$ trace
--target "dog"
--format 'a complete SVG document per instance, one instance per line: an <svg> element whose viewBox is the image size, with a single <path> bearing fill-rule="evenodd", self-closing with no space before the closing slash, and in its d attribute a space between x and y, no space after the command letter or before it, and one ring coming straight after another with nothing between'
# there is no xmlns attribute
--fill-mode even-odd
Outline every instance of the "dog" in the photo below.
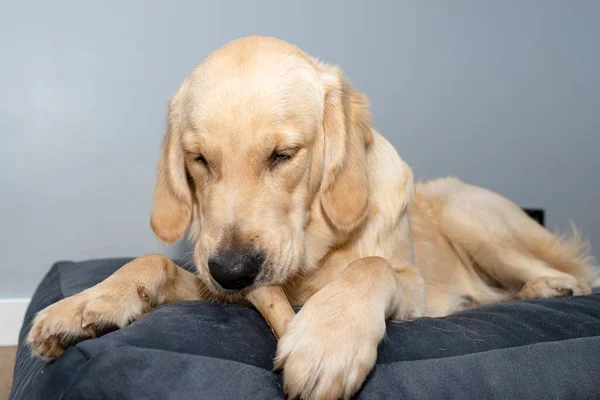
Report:
<svg viewBox="0 0 600 400"><path fill-rule="evenodd" d="M311 57L289 43L274 38L254 36L235 40L214 51L195 69L169 101L168 126L159 157L150 226L161 242L174 243L188 233L193 244L197 274L187 272L162 255L152 254L134 260L97 285L47 307L36 315L27 340L33 354L50 360L59 357L70 344L94 336L108 325L122 328L160 304L199 299L242 303L245 292L262 285L282 285L292 305L303 306L289 324L278 344L275 366L283 370L284 389L289 397L326 399L347 398L357 391L375 364L378 344L384 336L387 320L408 320L424 316L443 316L478 305L510 300L589 294L590 259L585 245L576 232L572 238L559 238L528 217L517 205L498 194L449 178L415 184L410 167L400 158L393 146L373 128L367 98L353 88L339 69Z"/></svg>

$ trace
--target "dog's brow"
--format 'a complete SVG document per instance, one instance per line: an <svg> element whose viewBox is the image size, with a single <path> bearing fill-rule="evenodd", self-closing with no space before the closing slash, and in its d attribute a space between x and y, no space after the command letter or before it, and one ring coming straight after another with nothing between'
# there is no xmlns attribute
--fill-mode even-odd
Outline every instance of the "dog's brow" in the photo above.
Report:
<svg viewBox="0 0 600 400"><path fill-rule="evenodd" d="M194 152L201 152L201 146L200 139L198 134L192 131L185 131L182 135L182 146L185 151Z"/></svg>
<svg viewBox="0 0 600 400"><path fill-rule="evenodd" d="M183 132L182 137L182 146L184 150L189 152L196 153L201 153L214 152L218 150L218 148L215 148L214 142L210 135L197 132L192 130L188 130Z"/></svg>
<svg viewBox="0 0 600 400"><path fill-rule="evenodd" d="M275 148L288 148L303 147L306 143L306 139L301 133L294 129L284 129L279 132L273 133L267 136L269 141Z"/></svg>

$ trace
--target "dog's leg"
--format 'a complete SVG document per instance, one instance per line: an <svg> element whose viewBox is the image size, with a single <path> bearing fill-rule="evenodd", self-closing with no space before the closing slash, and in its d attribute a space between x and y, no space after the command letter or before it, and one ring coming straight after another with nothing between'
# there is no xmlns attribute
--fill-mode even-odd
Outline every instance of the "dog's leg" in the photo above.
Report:
<svg viewBox="0 0 600 400"><path fill-rule="evenodd" d="M393 269L387 261L378 257L369 257L354 261L331 282L310 298L290 323L278 346L276 366L283 369L284 389L291 398L300 396L304 399L330 399L347 398L357 391L376 361L377 347L385 334L387 318L406 318L422 316L424 312L424 287L423 280L414 267Z"/></svg>
<svg viewBox="0 0 600 400"><path fill-rule="evenodd" d="M591 289L584 279L569 274L552 267L544 261L525 252L515 245L506 244L504 249L492 248L492 243L483 246L489 246L489 248L479 253L474 257L480 268L500 282L506 287L517 288L516 299L526 299L556 297L590 294Z"/></svg>
<svg viewBox="0 0 600 400"><path fill-rule="evenodd" d="M542 260L513 248L508 248L504 251L485 256L486 266L488 271L493 269L504 281L521 287L516 298L525 299L542 298L589 294L592 290L582 277L576 277L552 267Z"/></svg>
<svg viewBox="0 0 600 400"><path fill-rule="evenodd" d="M80 293L64 299L47 307L36 315L27 340L33 354L50 360L61 356L66 347L77 342L97 335L108 328L122 328L151 310L155 306L169 302L195 300L200 299L205 290L199 277L177 266L167 257L153 254L140 257L125 265L104 281Z"/></svg>
<svg viewBox="0 0 600 400"><path fill-rule="evenodd" d="M516 204L496 193L452 179L447 179L426 186L425 190L439 186L438 193L444 188L447 197L441 209L440 224L444 234L454 244L465 250L483 271L507 288L517 291L517 298L538 298L588 294L592 291L586 281L588 269L585 247L577 236L565 241L554 235L526 215Z"/></svg>

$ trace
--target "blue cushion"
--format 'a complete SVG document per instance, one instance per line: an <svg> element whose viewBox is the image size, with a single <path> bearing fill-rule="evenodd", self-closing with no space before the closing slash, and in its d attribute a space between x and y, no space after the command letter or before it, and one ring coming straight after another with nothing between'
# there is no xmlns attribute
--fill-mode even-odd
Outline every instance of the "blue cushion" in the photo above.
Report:
<svg viewBox="0 0 600 400"><path fill-rule="evenodd" d="M48 305L93 285L107 277L131 259L108 259L82 262L59 262L52 267L37 289L29 308L21 332L11 399L141 399L150 398L173 399L283 399L280 374L271 371L277 342L258 311L250 308L197 301L164 305L125 328L98 338L84 341L68 349L62 357L49 364L32 357L24 341L35 313ZM444 399L583 399L600 398L600 292L587 296L504 303L480 307L443 318L423 318L410 322L388 324L386 337L380 346L377 365L356 397L362 399L401 398Z"/></svg>

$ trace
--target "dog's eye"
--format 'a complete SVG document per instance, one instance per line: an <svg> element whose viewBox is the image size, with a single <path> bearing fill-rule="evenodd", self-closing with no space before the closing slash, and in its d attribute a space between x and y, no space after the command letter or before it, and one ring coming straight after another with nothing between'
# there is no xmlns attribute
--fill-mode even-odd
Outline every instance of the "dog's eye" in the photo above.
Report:
<svg viewBox="0 0 600 400"><path fill-rule="evenodd" d="M280 162L288 160L292 158L293 157L289 154L281 153L274 153L272 157L272 161L275 162Z"/></svg>
<svg viewBox="0 0 600 400"><path fill-rule="evenodd" d="M205 166L207 166L207 162L203 155L198 155L195 159L196 162L200 163Z"/></svg>
<svg viewBox="0 0 600 400"><path fill-rule="evenodd" d="M291 160L296 153L298 151L294 150L289 150L291 151L274 151L271 155L269 160L272 166L283 163L287 161Z"/></svg>

